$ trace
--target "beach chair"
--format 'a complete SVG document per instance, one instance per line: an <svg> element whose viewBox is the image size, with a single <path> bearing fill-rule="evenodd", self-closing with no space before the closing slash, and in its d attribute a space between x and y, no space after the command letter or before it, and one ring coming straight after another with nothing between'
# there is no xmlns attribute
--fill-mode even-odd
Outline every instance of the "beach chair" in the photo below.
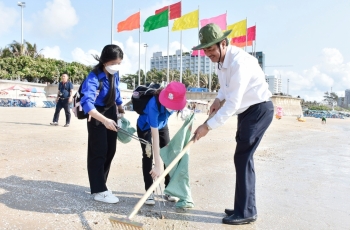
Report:
<svg viewBox="0 0 350 230"><path fill-rule="evenodd" d="M44 105L43 108L49 108L52 106L47 102L49 101L42 101Z"/></svg>

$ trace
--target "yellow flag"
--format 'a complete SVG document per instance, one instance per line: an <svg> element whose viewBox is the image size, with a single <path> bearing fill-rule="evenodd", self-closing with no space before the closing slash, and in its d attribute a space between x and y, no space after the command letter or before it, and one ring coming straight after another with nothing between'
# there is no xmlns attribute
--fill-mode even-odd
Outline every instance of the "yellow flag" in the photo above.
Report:
<svg viewBox="0 0 350 230"><path fill-rule="evenodd" d="M172 29L172 31L177 31L189 29L196 28L198 27L199 15L199 10L195 10L195 11L188 13L175 20Z"/></svg>
<svg viewBox="0 0 350 230"><path fill-rule="evenodd" d="M246 35L247 29L247 19L243 20L233 24L227 26L227 30L231 30L233 31L229 34L228 38L232 38Z"/></svg>

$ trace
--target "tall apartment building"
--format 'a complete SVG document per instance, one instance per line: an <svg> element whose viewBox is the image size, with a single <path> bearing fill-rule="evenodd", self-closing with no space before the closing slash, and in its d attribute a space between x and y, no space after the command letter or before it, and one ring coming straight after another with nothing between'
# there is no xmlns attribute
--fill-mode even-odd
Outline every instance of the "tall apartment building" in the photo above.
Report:
<svg viewBox="0 0 350 230"><path fill-rule="evenodd" d="M185 54L183 54L182 59L182 69L184 70L189 69L192 73L196 74L198 71L198 56L193 56L189 53ZM167 56L163 56L161 52L155 52L151 58L150 63L151 69L155 68L155 69L159 70L163 69L167 69ZM210 72L210 65L212 65L212 72L215 72L215 63L212 63L210 59L209 58L205 56L206 57L200 57L200 72L205 74L209 74ZM172 55L169 56L169 69L176 70L180 71L180 57L181 51L177 49L176 54Z"/></svg>
<svg viewBox="0 0 350 230"><path fill-rule="evenodd" d="M281 93L282 89L282 82L280 77L273 75L267 76L267 75L265 76L266 82L267 82L269 86L269 90L270 90L272 94L279 93Z"/></svg>
<svg viewBox="0 0 350 230"><path fill-rule="evenodd" d="M344 102L345 108L350 108L350 89L346 89L345 91Z"/></svg>
<svg viewBox="0 0 350 230"><path fill-rule="evenodd" d="M248 53L256 57L260 66L265 73L265 54L263 52L259 51L260 52L256 52L254 53L250 52Z"/></svg>

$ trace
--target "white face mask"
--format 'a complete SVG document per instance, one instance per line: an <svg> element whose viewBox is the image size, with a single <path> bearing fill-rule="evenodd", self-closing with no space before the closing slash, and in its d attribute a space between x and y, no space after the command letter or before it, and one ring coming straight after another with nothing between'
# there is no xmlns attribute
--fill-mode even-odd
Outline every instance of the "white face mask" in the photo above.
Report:
<svg viewBox="0 0 350 230"><path fill-rule="evenodd" d="M175 111L168 108L166 108L167 111L171 113L173 111Z"/></svg>
<svg viewBox="0 0 350 230"><path fill-rule="evenodd" d="M119 65L115 64L117 65L113 65L105 66L105 67L108 72L113 75L119 71L120 69L120 65Z"/></svg>

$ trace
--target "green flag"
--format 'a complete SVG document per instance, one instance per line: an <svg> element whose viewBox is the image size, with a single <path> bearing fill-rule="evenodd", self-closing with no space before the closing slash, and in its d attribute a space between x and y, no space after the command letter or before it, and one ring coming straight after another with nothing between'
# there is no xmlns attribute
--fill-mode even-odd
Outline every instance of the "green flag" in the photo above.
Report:
<svg viewBox="0 0 350 230"><path fill-rule="evenodd" d="M191 194L189 179L189 173L188 169L189 161L189 150L181 159L177 164L169 173L170 178L171 178L169 183L164 191L166 194L174 196L180 199L176 204L176 208L194 208L194 203ZM186 144L190 141L191 137L192 124L194 119L194 113L189 117L188 117L182 126L167 145L160 149L160 154L163 161L166 167L167 167L182 150Z"/></svg>
<svg viewBox="0 0 350 230"><path fill-rule="evenodd" d="M168 16L168 10L166 10L158 14L148 17L144 23L144 32L149 32L149 31L164 27L168 26L168 21L169 23Z"/></svg>

